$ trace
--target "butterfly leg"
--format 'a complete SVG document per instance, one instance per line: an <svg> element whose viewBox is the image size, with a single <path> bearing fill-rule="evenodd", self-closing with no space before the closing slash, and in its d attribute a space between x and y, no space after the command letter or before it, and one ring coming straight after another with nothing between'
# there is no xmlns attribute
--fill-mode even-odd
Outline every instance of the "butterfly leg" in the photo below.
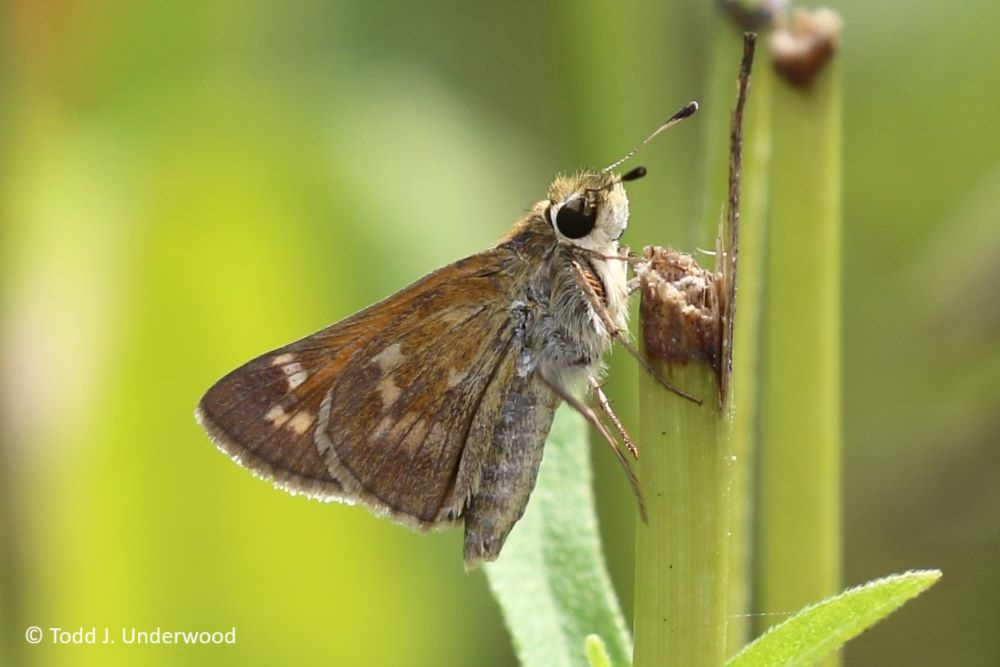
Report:
<svg viewBox="0 0 1000 667"><path fill-rule="evenodd" d="M616 260L623 261L633 268L646 260L631 253L630 248L623 244L619 246L619 255L609 255L591 250L583 249L579 251L605 261L612 261ZM627 295L631 296L639 287L641 283L640 279L636 276L626 282Z"/></svg>
<svg viewBox="0 0 1000 667"><path fill-rule="evenodd" d="M577 261L573 259L572 263L578 283L593 311L598 315L609 335L617 341L635 358L642 368L668 390L701 406L702 401L668 382L654 369L630 342L626 333L615 325L607 311L607 309L586 279L582 268Z"/></svg>
<svg viewBox="0 0 1000 667"><path fill-rule="evenodd" d="M630 485L637 500L641 517L645 522L647 514L644 501L637 477L629 465L617 442L591 408L558 383L539 372L539 376L546 385L559 397L584 417L591 425L595 427L609 445L616 458L623 468Z"/></svg>
<svg viewBox="0 0 1000 667"><path fill-rule="evenodd" d="M636 445L620 420L614 412L606 395L597 380L592 377L588 379L591 386L591 390L601 409L618 431L621 436L624 443L634 458L638 458L638 453Z"/></svg>

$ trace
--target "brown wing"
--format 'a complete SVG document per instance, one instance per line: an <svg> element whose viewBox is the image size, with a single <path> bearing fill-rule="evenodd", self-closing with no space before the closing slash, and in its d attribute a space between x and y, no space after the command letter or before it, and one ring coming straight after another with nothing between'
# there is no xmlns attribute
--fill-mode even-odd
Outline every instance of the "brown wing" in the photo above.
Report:
<svg viewBox="0 0 1000 667"><path fill-rule="evenodd" d="M476 456L465 456L467 447L482 448L489 439L469 436L477 412L497 410L488 389L509 382L509 372L497 372L511 348L514 322L509 308L516 278L511 270L515 258L509 250L497 248L446 266L392 296L347 319L299 341L261 356L220 379L202 398L195 416L222 449L243 465L289 491L334 500L359 500L410 525L424 526L457 518L477 481Z"/></svg>

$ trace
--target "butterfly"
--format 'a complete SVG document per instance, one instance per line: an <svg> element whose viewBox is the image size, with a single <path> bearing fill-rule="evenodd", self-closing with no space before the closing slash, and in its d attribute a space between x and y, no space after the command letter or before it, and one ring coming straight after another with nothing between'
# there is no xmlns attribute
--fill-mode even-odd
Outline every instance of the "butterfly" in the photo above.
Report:
<svg viewBox="0 0 1000 667"><path fill-rule="evenodd" d="M554 179L546 198L533 205L496 246L440 268L391 296L310 336L262 355L224 376L201 397L195 417L219 447L240 464L285 490L327 500L360 504L418 530L463 522L466 567L497 558L510 531L524 511L535 482L555 410L563 400L582 413L611 444L637 490L637 484L616 442L592 409L576 395L580 387L592 393L631 451L635 448L600 389L604 357L615 339L627 344L628 249L618 243L628 224L630 206L623 184L646 174L642 166L618 177L613 170L665 128L698 110L692 101L625 157L601 171L587 170Z"/></svg>

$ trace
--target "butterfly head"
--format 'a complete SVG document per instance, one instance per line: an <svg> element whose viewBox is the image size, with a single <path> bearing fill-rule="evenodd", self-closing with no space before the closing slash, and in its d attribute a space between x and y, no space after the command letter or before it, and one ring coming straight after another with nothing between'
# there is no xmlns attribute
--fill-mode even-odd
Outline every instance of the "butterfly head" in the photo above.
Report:
<svg viewBox="0 0 1000 667"><path fill-rule="evenodd" d="M583 171L574 176L558 178L550 188L548 201L545 205L544 216L560 241L599 252L613 251L617 249L617 241L626 229L629 215L628 200L622 183L645 176L645 168L637 167L619 177L612 172L629 160L644 146L665 130L695 113L699 108L697 102L692 101L683 106L640 143L618 160L599 171Z"/></svg>
<svg viewBox="0 0 1000 667"><path fill-rule="evenodd" d="M583 171L573 176L557 178L550 188L548 201L544 210L544 217L551 226L557 238L562 242L601 252L611 249L626 229L629 216L629 202L622 183L639 178L645 174L645 168L639 167L621 176L608 172Z"/></svg>

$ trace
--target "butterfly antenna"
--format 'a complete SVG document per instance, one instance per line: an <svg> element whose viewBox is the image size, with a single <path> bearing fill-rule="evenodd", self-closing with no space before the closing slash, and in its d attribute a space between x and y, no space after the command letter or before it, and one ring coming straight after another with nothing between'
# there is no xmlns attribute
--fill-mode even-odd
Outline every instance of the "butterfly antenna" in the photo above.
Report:
<svg viewBox="0 0 1000 667"><path fill-rule="evenodd" d="M630 159L642 148L662 132L697 112L699 105L695 100L688 103L662 124L644 140L620 159L601 170L604 173L615 169Z"/></svg>
<svg viewBox="0 0 1000 667"><path fill-rule="evenodd" d="M642 178L648 173L644 166L638 166L621 176L599 188L587 188L585 192L592 193L600 192L604 190L609 190L620 183L632 181ZM603 170L603 172L608 170Z"/></svg>

